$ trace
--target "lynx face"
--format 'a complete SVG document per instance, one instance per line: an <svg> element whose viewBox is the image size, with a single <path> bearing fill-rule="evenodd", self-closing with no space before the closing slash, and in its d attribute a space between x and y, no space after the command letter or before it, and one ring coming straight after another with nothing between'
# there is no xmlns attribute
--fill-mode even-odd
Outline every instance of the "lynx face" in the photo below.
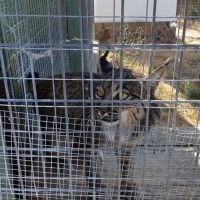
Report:
<svg viewBox="0 0 200 200"><path fill-rule="evenodd" d="M122 90L120 94L120 81L118 81L120 78L120 69L114 69L114 79L115 80L111 81L112 77L112 72L106 75L104 81L100 82L96 88L95 97L101 100L105 100L95 109L95 118L101 122L101 126L102 132L107 140L111 142L117 142L121 141L122 145L129 145L133 146L133 138L142 136L144 132L146 125L148 129L157 122L156 121L160 116L160 110L157 104L153 103L145 103L140 100L148 100L148 84L144 77L142 82L142 74L136 73L128 69L123 69L122 82ZM155 100L155 91L159 82L155 80L161 79L164 73L165 67L173 60L167 60L162 67L158 68L150 77L154 80L151 84L150 96L150 100ZM120 100L119 103L114 103L113 100ZM146 119L149 121L146 124ZM110 81L106 81L107 78ZM130 79L127 82L126 79Z"/></svg>

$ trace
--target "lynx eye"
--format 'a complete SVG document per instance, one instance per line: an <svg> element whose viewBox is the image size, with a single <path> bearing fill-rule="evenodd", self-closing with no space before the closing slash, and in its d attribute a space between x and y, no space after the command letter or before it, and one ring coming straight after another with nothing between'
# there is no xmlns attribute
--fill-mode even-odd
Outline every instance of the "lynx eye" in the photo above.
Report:
<svg viewBox="0 0 200 200"><path fill-rule="evenodd" d="M96 94L96 96L102 98L104 95L104 90L102 89L97 89Z"/></svg>
<svg viewBox="0 0 200 200"><path fill-rule="evenodd" d="M127 99L129 95L126 93L122 93L122 100L123 100Z"/></svg>
<svg viewBox="0 0 200 200"><path fill-rule="evenodd" d="M122 100L126 100L129 96L129 94L124 92L122 92ZM118 99L120 99L120 93L118 93L117 96Z"/></svg>

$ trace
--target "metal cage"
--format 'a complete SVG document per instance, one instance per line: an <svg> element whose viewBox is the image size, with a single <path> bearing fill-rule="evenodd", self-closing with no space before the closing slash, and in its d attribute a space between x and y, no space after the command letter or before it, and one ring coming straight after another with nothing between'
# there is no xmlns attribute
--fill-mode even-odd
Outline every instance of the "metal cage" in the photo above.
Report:
<svg viewBox="0 0 200 200"><path fill-rule="evenodd" d="M1 39L0 60L0 171L0 199L57 199L144 199L174 199L200 199L200 159L199 154L200 124L200 43L199 36L200 14L197 1L182 0L165 3L161 0L106 0L79 0L0 0L0 35ZM123 126L113 126L116 106L121 117L122 110L129 106L139 112L133 118L141 117L145 107L145 117L134 126L130 124ZM98 83L110 81L113 89L115 82L119 82L118 93L119 99L96 99L95 89ZM156 99L150 99L154 79L153 71L161 66L168 57L174 57L175 60L166 71L159 83L155 92ZM105 130L100 119L96 119L95 111L100 106L103 101L103 108L109 105L111 110L111 129ZM129 100L127 106L123 100L123 84L133 80L133 88L138 84L142 86L136 99ZM103 72L101 62L97 61L108 48L110 52L107 57L108 65L120 70L119 77L115 77L115 69L111 73L111 79L106 80L107 74ZM161 114L158 123L150 128L150 119L151 109L155 109L155 103ZM127 68L134 73L138 72L142 74L139 79L131 80L123 79L122 73ZM121 134L135 138L132 145L123 145ZM172 9L169 13L163 12L165 5ZM148 78L146 91L144 88L146 75ZM145 90L147 94L143 100L142 95ZM120 142L112 142L116 136ZM119 117L119 124L124 120Z"/></svg>

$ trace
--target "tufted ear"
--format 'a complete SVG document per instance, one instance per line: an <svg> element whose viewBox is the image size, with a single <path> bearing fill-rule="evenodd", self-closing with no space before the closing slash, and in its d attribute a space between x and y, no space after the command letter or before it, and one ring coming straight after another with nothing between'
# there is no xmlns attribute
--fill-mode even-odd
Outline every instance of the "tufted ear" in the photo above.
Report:
<svg viewBox="0 0 200 200"><path fill-rule="evenodd" d="M108 50L107 50L104 55L100 58L100 64L102 72L103 73L107 74L107 73L111 72L114 68L114 66L110 63L107 61L106 57L108 56L109 52Z"/></svg>
<svg viewBox="0 0 200 200"><path fill-rule="evenodd" d="M157 87L165 72L167 66L172 62L174 62L175 59L173 58L168 58L161 67L157 68L156 70L152 72L152 74L145 77L144 79L151 79L154 87L156 88Z"/></svg>

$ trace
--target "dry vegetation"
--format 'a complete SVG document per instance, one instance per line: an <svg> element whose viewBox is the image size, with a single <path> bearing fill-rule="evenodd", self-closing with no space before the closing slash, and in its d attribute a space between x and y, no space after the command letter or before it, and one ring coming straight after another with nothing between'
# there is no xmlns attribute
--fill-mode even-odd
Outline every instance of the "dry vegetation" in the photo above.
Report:
<svg viewBox="0 0 200 200"><path fill-rule="evenodd" d="M186 127L197 126L198 118L198 105L192 105L189 103L181 104L177 104L177 109L173 109L175 105L165 104L163 110L162 120L160 125L165 127L167 123L171 125L173 117L172 118L173 112L176 112L177 118L176 122L176 126L182 127ZM189 79L191 81L195 79L199 79L200 69L200 54L199 50L195 51L185 51L183 55L183 61L181 77L181 81L179 87L178 100L184 100L185 96L183 93L184 82ZM176 82L170 82L166 79L176 80L178 75L178 63L174 64L171 64L166 73L163 81L159 85L157 92L157 98L164 100L168 100L176 98L177 87ZM146 51L146 52L139 50L125 50L124 53L123 66L126 67L143 72L148 73L149 68L149 64L150 52ZM186 37L185 43L189 44L200 44L200 22L189 21L187 26ZM162 65L167 58L175 56L175 52L164 50L163 49L155 52L153 58L153 67L154 69ZM120 59L119 52L116 51L114 54L110 52L108 60L112 63L114 60L114 66L119 66ZM183 21L179 21L181 22L177 22L177 26L179 27L179 36L182 33ZM199 87L197 85L195 89L199 91ZM178 52L177 57L180 56Z"/></svg>

